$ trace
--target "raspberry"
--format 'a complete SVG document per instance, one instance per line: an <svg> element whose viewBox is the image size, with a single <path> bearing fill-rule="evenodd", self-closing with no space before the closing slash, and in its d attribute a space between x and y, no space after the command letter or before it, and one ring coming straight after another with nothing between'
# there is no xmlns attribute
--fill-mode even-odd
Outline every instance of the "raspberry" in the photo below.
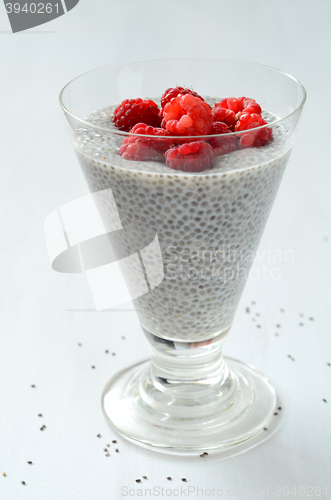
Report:
<svg viewBox="0 0 331 500"><path fill-rule="evenodd" d="M199 98L189 94L183 95L179 95L166 104L163 111L163 118L161 126L173 134L178 135L192 136L205 135L209 133L213 120L211 109L208 104L203 101Z"/></svg>
<svg viewBox="0 0 331 500"><path fill-rule="evenodd" d="M153 127L159 127L161 123L161 118L160 111L156 103L151 100L144 100L140 98L135 99L127 99L121 102L116 108L113 115L113 121L117 128L124 131L130 131L131 128L138 123L144 123Z"/></svg>
<svg viewBox="0 0 331 500"><path fill-rule="evenodd" d="M223 99L220 103L216 103L215 106L219 106L223 108L228 109L234 112L235 113L237 113L243 110L243 102L245 98L246 97L233 98L235 97L228 97L230 98Z"/></svg>
<svg viewBox="0 0 331 500"><path fill-rule="evenodd" d="M245 97L234 98L233 96L229 98L223 99L220 103L216 103L215 106L224 108L232 111L236 114L240 112L247 113L256 113L261 114L261 108L259 104L253 99Z"/></svg>
<svg viewBox="0 0 331 500"><path fill-rule="evenodd" d="M254 99L246 98L245 98L243 102L243 108L242 112L244 113L248 113L253 114L251 113L261 114L262 110L260 106Z"/></svg>
<svg viewBox="0 0 331 500"><path fill-rule="evenodd" d="M173 98L178 96L178 94L184 95L189 94L200 99L203 101L205 100L199 95L197 93L190 89L179 86L178 86L174 88L168 88L163 94L161 98L161 108L164 108L167 103Z"/></svg>
<svg viewBox="0 0 331 500"><path fill-rule="evenodd" d="M214 121L215 122L221 122L225 123L228 127L232 127L235 125L236 121L236 116L233 110L223 108L216 104L212 110L212 113Z"/></svg>
<svg viewBox="0 0 331 500"><path fill-rule="evenodd" d="M220 134L228 133L229 129L228 131L229 128L225 122L219 121L215 121L212 125L209 135Z"/></svg>
<svg viewBox="0 0 331 500"><path fill-rule="evenodd" d="M272 128L268 127L255 131L252 129L268 124L259 114L255 113L250 114L248 113L242 113L235 125L235 132L240 131L249 130L249 132L240 135L240 138L238 146L241 149L249 147L254 147L263 146L269 143L272 139Z"/></svg>
<svg viewBox="0 0 331 500"><path fill-rule="evenodd" d="M214 155L217 156L228 153L232 151L236 150L237 137L232 135L227 137L226 135L230 133L230 131L226 124L222 122L214 122L212 126L211 130L209 134L221 134L225 137L220 137L210 138L209 142L213 149Z"/></svg>
<svg viewBox="0 0 331 500"><path fill-rule="evenodd" d="M119 149L120 154L127 160L150 161L156 161L165 162L164 152L168 149L174 146L172 139L165 139L162 137L168 137L169 133L165 130L161 128L155 128L142 123L137 123L129 132L133 134L148 135L156 136L154 138L150 137L128 136L123 142Z"/></svg>
<svg viewBox="0 0 331 500"><path fill-rule="evenodd" d="M212 147L205 141L193 141L195 142L187 143L170 149L165 153L167 166L173 169L188 172L198 172L212 168L213 165L214 155Z"/></svg>

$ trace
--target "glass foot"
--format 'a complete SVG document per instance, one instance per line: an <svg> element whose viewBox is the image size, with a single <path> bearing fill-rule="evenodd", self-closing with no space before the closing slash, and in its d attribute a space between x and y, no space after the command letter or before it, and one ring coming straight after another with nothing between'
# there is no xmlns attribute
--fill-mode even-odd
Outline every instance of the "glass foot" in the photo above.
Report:
<svg viewBox="0 0 331 500"><path fill-rule="evenodd" d="M270 436L275 424L270 425L276 405L276 394L268 379L260 372L253 367L235 359L224 357L222 371L224 376L213 385L199 386L192 392L191 385L183 386L182 381L176 385L172 379L171 384L166 380L156 380L153 374L153 365L150 360L141 362L119 372L107 383L102 396L103 411L111 426L120 434L129 440L141 446L165 453L185 455L217 452L225 457L240 453L258 444Z"/></svg>

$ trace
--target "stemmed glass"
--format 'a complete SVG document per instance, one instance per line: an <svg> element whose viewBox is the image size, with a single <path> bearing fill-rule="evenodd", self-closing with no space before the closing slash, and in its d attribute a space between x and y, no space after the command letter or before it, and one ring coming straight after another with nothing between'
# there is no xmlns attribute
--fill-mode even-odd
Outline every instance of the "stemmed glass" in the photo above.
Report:
<svg viewBox="0 0 331 500"><path fill-rule="evenodd" d="M100 215L109 232L112 248L123 272L143 330L152 347L152 358L119 371L107 384L102 396L103 410L112 427L129 440L155 450L181 454L227 450L258 434L271 420L276 404L276 394L268 379L254 367L223 355L223 342L230 330L238 303L293 146L297 124L306 98L305 89L296 79L273 68L239 60L198 58L174 58L130 62L110 65L83 74L64 87L60 97L72 143L91 192L100 194L97 204ZM167 138L160 138L152 161L128 161L117 152L129 134L115 128L111 119L112 107L127 98L160 98L165 89L178 85L190 87L211 103L230 96L246 96L256 99L262 106L274 139L265 146L238 149L219 156L214 168L196 173L170 169L157 157ZM98 278L93 282L96 290L102 280L111 287L105 265L98 268ZM238 145L243 133L228 134ZM226 146L224 135L212 136ZM111 236L110 227L115 230L116 237ZM96 300L104 300L101 292Z"/></svg>

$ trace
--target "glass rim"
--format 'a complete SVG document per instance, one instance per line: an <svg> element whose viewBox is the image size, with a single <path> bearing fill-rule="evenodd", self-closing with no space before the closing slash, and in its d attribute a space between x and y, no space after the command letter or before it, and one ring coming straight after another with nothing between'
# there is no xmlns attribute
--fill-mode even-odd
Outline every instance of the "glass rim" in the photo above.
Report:
<svg viewBox="0 0 331 500"><path fill-rule="evenodd" d="M59 95L59 99L60 105L64 112L76 120L83 126L115 135L126 137L156 138L162 140L169 140L169 137L180 139L206 140L212 138L217 138L235 136L240 136L251 131L257 131L265 128L272 127L288 119L302 109L305 103L307 96L307 91L300 81L291 75L276 68L259 63L241 59L220 57L219 58L205 57L184 56L182 57L170 57L150 58L130 60L114 63L110 63L87 71L77 76L68 82L62 89ZM278 119L264 125L247 130L210 135L182 136L175 135L167 136L159 136L143 134L138 134L95 125L77 116L67 109L63 101L63 96L67 88L75 81L88 74L110 66L116 67L124 64L139 63L151 61L170 60L172 59L183 60L195 59L215 61L229 61L254 65L274 71L294 81L301 89L303 94L300 104L290 113L284 117Z"/></svg>

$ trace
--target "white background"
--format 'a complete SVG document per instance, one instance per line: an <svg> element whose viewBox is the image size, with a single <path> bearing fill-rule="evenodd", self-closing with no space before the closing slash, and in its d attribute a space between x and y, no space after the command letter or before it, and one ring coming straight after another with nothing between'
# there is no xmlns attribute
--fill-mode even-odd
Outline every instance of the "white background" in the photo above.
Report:
<svg viewBox="0 0 331 500"><path fill-rule="evenodd" d="M330 26L331 4L325 0L230 1L194 0L82 0L71 12L47 24L22 33L12 34L4 7L0 4L1 168L1 244L0 443L0 500L92 500L121 498L121 486L129 486L137 493L139 486L134 480L146 474L149 479L141 486L180 487L185 476L190 486L222 488L229 497L232 490L252 488L257 499L261 488L268 488L269 498L278 498L274 487L327 486L331 495L330 477L331 365L330 321L327 309L330 304L330 187L331 183L330 146ZM280 430L262 445L242 455L221 461L209 457L185 459L151 453L126 442L109 428L101 412L100 397L106 381L120 368L147 357L150 351L130 305L111 312L93 312L93 302L83 276L59 274L51 270L44 241L43 222L48 214L63 204L89 193L67 137L58 101L59 90L72 78L90 69L109 63L132 59L175 55L222 56L251 60L273 66L293 75L307 87L308 99L298 133L297 142L264 235L254 267L278 267L282 273L279 280L257 279L249 281L239 307L235 323L225 346L225 352L256 366L269 376L278 393L282 409ZM294 261L275 263L262 253L277 250L294 250ZM120 452L104 457L103 447L116 438Z"/></svg>

